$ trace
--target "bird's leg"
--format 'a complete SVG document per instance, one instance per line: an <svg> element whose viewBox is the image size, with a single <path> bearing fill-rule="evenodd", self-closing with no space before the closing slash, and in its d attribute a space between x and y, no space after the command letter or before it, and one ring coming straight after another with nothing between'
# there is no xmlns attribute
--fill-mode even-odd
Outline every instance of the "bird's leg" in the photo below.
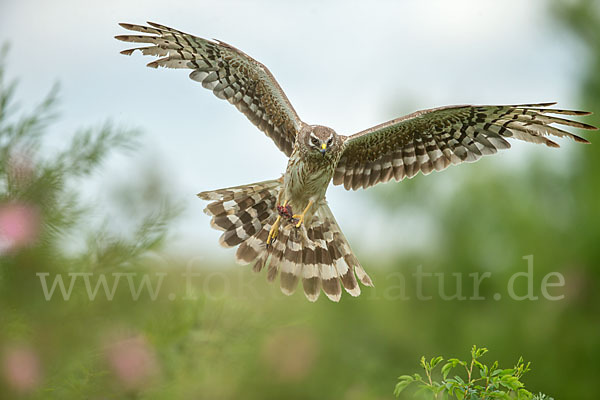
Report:
<svg viewBox="0 0 600 400"><path fill-rule="evenodd" d="M275 222L271 228L269 232L268 237L266 243L268 248L273 242L274 242L278 234L279 227L281 221L282 213L280 212ZM285 209L287 205L288 201L286 200L283 205L284 210ZM279 205L278 207L278 212L279 210Z"/></svg>
<svg viewBox="0 0 600 400"><path fill-rule="evenodd" d="M296 228L300 228L300 227L304 221L305 216L308 211L313 204L313 202L311 199L308 204L301 214L296 214L291 217L299 221L295 224Z"/></svg>
<svg viewBox="0 0 600 400"><path fill-rule="evenodd" d="M275 241L276 237L277 237L281 219L281 215L279 215L271 228L269 232L268 237L266 242L267 248Z"/></svg>

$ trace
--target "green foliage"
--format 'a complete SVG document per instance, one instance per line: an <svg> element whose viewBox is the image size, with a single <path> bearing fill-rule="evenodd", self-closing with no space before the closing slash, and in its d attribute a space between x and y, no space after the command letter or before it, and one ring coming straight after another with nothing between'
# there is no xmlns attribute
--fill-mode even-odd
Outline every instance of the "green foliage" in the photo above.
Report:
<svg viewBox="0 0 600 400"><path fill-rule="evenodd" d="M80 185L93 177L108 157L120 151L130 151L139 145L140 131L119 128L108 122L98 128L88 128L77 131L65 148L56 152L48 152L48 135L51 130L51 124L56 118L58 85L54 86L49 93L33 110L21 113L15 101L16 81L6 81L4 63L5 49L0 57L0 160L0 203L20 203L28 205L39 211L43 227L41 231L42 237L38 244L54 250L54 254L60 253L61 242L68 236L87 235L89 246L75 258L62 260L66 265L82 259L94 259L96 264L107 264L118 265L132 260L149 250L158 248L165 238L167 223L177 215L179 208L172 205L167 198L158 198L159 208L141 219L132 236L126 239L112 235L105 230L106 223L96 227L88 222L91 216L97 212L92 205L81 200ZM107 259L120 253L121 259ZM94 268L93 264L87 263L87 268Z"/></svg>
<svg viewBox="0 0 600 400"><path fill-rule="evenodd" d="M514 367L506 369L500 368L497 361L489 365L484 364L479 360L489 350L473 346L471 352L471 361L465 361L450 357L442 366L443 357L439 356L428 361L422 356L420 363L425 372L425 378L418 374L400 376L393 393L398 397L402 391L413 384L417 385L420 392L427 394L434 399L482 400L489 399L510 399L539 400L544 399L553 400L543 395L535 395L526 389L521 381L522 376L530 370L530 363L525 364L521 357ZM433 379L437 375L442 377L439 381ZM442 365L439 372L435 369L438 365Z"/></svg>
<svg viewBox="0 0 600 400"><path fill-rule="evenodd" d="M154 363L154 351L143 331L148 311L161 309L159 303L148 305L147 300L136 303L125 300L123 294L116 293L117 309L108 298L91 301L85 284L74 285L69 301L61 299L58 291L51 300L44 298L37 273L47 274L50 282L57 276L62 276L68 287L69 273L88 274L103 272L154 273L153 264L147 260L148 255L160 249L167 235L169 224L180 211L166 193L150 193L158 206L137 218L130 214L128 222L134 226L130 235L115 233L110 218L101 216L106 209L117 207L122 203L100 205L86 200L81 188L96 178L104 162L119 152L129 152L138 147L140 131L120 128L109 122L102 126L79 130L58 149L51 147L52 124L57 118L57 86L32 110L20 110L15 99L16 81L7 80L4 65L5 49L0 56L0 216L2 220L0 238L0 392L11 398L86 398L91 395L121 397L134 391L127 386L110 388L111 375L103 358L112 357L122 364L117 350L100 357L101 347L114 345L111 332L124 330L123 341L134 335L134 354L141 354L148 363ZM193 326L196 315L188 313L196 308L187 304L184 311L170 307L169 311L178 318L167 331L175 336L182 334L176 328ZM133 192L129 205L133 207L143 202L136 184L130 184L128 190ZM100 316L110 312L110 324Z"/></svg>

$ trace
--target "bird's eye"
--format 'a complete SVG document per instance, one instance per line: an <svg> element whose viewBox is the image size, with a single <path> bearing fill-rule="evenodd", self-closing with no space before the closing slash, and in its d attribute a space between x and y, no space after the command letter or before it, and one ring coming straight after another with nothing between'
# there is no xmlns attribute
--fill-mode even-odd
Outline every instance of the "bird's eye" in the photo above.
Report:
<svg viewBox="0 0 600 400"><path fill-rule="evenodd" d="M333 141L333 138L330 138L327 143L328 146L331 146Z"/></svg>
<svg viewBox="0 0 600 400"><path fill-rule="evenodd" d="M318 139L314 138L311 139L312 144L317 145L318 145L318 141L319 143Z"/></svg>

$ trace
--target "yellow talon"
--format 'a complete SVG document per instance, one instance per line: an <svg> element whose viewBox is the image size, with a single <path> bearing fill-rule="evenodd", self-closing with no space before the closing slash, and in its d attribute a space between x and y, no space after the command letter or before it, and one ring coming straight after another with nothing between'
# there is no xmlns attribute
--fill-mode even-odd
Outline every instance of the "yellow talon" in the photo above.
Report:
<svg viewBox="0 0 600 400"><path fill-rule="evenodd" d="M270 230L268 236L266 244L268 248L276 238L278 235L279 228L281 219L281 215L279 215ZM287 199L283 204L283 207L286 207L288 203Z"/></svg>
<svg viewBox="0 0 600 400"><path fill-rule="evenodd" d="M298 221L295 226L296 228L300 228L300 227L304 221L306 213L307 213L311 206L312 206L313 202L311 199L308 204L301 214L296 214L292 216L293 219L297 219Z"/></svg>
<svg viewBox="0 0 600 400"><path fill-rule="evenodd" d="M302 224L304 220L304 214L299 214L301 215L296 214L291 217L295 220L299 220L298 221L295 225L296 228L299 228Z"/></svg>
<svg viewBox="0 0 600 400"><path fill-rule="evenodd" d="M278 216L275 222L271 228L268 235L267 242L267 247L271 245L271 244L276 238L278 234L279 227L281 218L281 216Z"/></svg>

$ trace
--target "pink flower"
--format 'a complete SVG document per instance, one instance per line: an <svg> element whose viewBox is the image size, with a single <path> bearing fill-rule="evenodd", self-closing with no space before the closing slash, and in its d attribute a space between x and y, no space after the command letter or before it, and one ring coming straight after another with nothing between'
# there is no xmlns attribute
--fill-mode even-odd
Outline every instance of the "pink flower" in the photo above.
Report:
<svg viewBox="0 0 600 400"><path fill-rule="evenodd" d="M5 203L0 206L0 254L16 250L20 248L28 246L34 243L38 236L40 227L40 218L37 209L29 205L14 203Z"/></svg>
<svg viewBox="0 0 600 400"><path fill-rule="evenodd" d="M23 345L21 346L16 346L5 349L2 359L2 374L9 387L11 387L15 392L22 393L30 393L38 386L41 380L41 371L39 357L31 347Z"/></svg>
<svg viewBox="0 0 600 400"><path fill-rule="evenodd" d="M108 344L106 351L106 355L108 363L114 374L125 389L138 389L145 385L154 377L158 374L158 363L154 351L143 336L139 335L134 337L118 339Z"/></svg>

